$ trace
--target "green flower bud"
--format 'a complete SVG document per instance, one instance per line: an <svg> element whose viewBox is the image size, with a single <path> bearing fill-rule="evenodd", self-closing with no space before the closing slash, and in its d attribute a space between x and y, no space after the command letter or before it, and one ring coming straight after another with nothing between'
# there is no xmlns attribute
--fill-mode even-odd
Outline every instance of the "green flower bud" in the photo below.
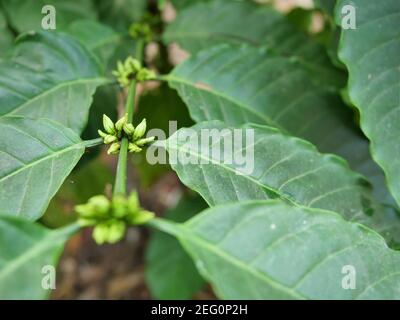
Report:
<svg viewBox="0 0 400 320"><path fill-rule="evenodd" d="M87 227L95 225L97 222L98 221L94 219L80 218L79 217L78 222L79 226L82 227Z"/></svg>
<svg viewBox="0 0 400 320"><path fill-rule="evenodd" d="M108 234L108 242L113 244L119 241L123 238L125 234L126 226L124 222L120 221L114 221L110 224Z"/></svg>
<svg viewBox="0 0 400 320"><path fill-rule="evenodd" d="M118 142L114 142L110 147L107 152L107 154L112 155L110 154L114 155L118 154L120 149L120 144Z"/></svg>
<svg viewBox="0 0 400 320"><path fill-rule="evenodd" d="M76 205L74 209L78 213L80 217L87 218L94 218L96 215L96 209L93 205L86 203L87 204Z"/></svg>
<svg viewBox="0 0 400 320"><path fill-rule="evenodd" d="M104 138L108 135L107 134L100 130L98 130L98 133L100 137Z"/></svg>
<svg viewBox="0 0 400 320"><path fill-rule="evenodd" d="M110 209L111 205L109 200L106 196L102 195L98 195L93 197L92 197L88 200L88 204L90 204L96 211L96 215L99 217L103 217L107 215Z"/></svg>
<svg viewBox="0 0 400 320"><path fill-rule="evenodd" d="M141 147L149 143L154 141L155 139L155 138L153 135L152 137L140 139L135 142L136 145L140 147Z"/></svg>
<svg viewBox="0 0 400 320"><path fill-rule="evenodd" d="M104 139L104 143L107 144L113 143L113 142L117 141L117 137L113 135L107 135Z"/></svg>
<svg viewBox="0 0 400 320"><path fill-rule="evenodd" d="M140 206L137 192L133 191L129 196L127 201L129 213L131 214L135 214L140 208Z"/></svg>
<svg viewBox="0 0 400 320"><path fill-rule="evenodd" d="M154 71L144 68L143 68L139 70L136 76L137 81L141 82L150 80L154 80L156 77L156 75Z"/></svg>
<svg viewBox="0 0 400 320"><path fill-rule="evenodd" d="M141 225L146 223L155 217L155 214L152 212L146 210L142 210L129 217L129 222L132 224L137 225Z"/></svg>
<svg viewBox="0 0 400 320"><path fill-rule="evenodd" d="M125 64L125 68L129 70L131 73L135 73L139 71L142 67L140 61L130 56L126 59Z"/></svg>
<svg viewBox="0 0 400 320"><path fill-rule="evenodd" d="M112 135L116 133L115 131L114 124L110 118L107 115L103 114L103 125L105 130L108 134L112 134Z"/></svg>
<svg viewBox="0 0 400 320"><path fill-rule="evenodd" d="M99 244L99 245L104 243L107 242L109 235L109 225L106 223L102 223L95 226L93 231L92 236L96 243Z"/></svg>
<svg viewBox="0 0 400 320"><path fill-rule="evenodd" d="M124 196L120 195L116 196L115 196L112 201L112 209L113 209L112 213L113 217L117 218L121 218L125 217L128 213L128 209L127 200Z"/></svg>
<svg viewBox="0 0 400 320"><path fill-rule="evenodd" d="M128 115L126 113L124 116L115 123L115 127L117 130L117 131L121 132L125 124L126 124Z"/></svg>
<svg viewBox="0 0 400 320"><path fill-rule="evenodd" d="M140 138L145 134L147 125L146 123L146 119L143 119L139 125L135 128L133 135L133 140L136 140Z"/></svg>
<svg viewBox="0 0 400 320"><path fill-rule="evenodd" d="M134 127L131 123L126 123L123 128L124 132L129 136L131 136L134 132L135 128Z"/></svg>
<svg viewBox="0 0 400 320"><path fill-rule="evenodd" d="M128 147L128 151L131 153L138 153L142 151L143 150L134 143L129 143Z"/></svg>
<svg viewBox="0 0 400 320"><path fill-rule="evenodd" d="M119 75L122 75L124 73L125 69L123 63L120 61L118 61L117 64L117 71Z"/></svg>

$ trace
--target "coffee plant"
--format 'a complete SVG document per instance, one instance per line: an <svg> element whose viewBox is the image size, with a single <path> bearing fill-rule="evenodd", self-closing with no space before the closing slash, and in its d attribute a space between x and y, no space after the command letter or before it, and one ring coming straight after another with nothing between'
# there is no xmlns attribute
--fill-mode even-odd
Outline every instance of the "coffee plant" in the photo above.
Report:
<svg viewBox="0 0 400 320"><path fill-rule="evenodd" d="M40 299L48 297L51 291L43 285L43 267L56 265L66 242L81 229L88 228L97 244L115 244L125 237L127 228L149 228L153 230L146 254L146 281L153 297L164 299L189 299L208 283L219 299L400 299L400 113L400 2L396 0L315 0L312 8L297 8L283 14L267 1L203 0L127 1L1 0L0 12L0 299ZM131 156L142 157L142 164L135 167L144 183L150 184L159 175L172 169L189 192L161 218L142 204L140 194L127 179ZM61 209L51 200L71 192L67 177L72 177L78 191L73 197L75 216L66 220L56 213ZM104 169L95 167L98 157L113 158L116 165L113 187L108 189ZM165 129L169 120L178 121L178 130L162 137L147 129ZM235 157L251 150L250 168L236 161L220 161L221 157ZM170 60L172 48L178 46L189 56L173 66ZM209 143L198 144L198 136L211 131L224 133ZM234 132L242 142L248 132L253 138L251 143L229 143L224 137ZM148 155L159 157L164 151L168 153L169 164L155 165ZM78 177L77 171L87 167L94 168L90 175ZM174 7L177 17L171 22L163 16ZM157 54L151 58L148 50L157 47ZM106 145L106 153L100 153L101 145ZM52 13L57 17L52 28Z"/></svg>

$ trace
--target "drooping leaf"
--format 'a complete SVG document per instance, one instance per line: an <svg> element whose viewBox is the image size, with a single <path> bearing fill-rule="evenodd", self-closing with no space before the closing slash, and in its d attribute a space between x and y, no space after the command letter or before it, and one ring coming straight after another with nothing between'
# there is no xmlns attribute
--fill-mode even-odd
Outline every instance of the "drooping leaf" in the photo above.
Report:
<svg viewBox="0 0 400 320"><path fill-rule="evenodd" d="M51 284L51 272L55 272L56 264L64 244L68 239L77 229L75 225L52 231L43 227L38 224L30 222L20 218L12 217L0 217L0 299L45 299L49 294L51 289L45 286Z"/></svg>
<svg viewBox="0 0 400 320"><path fill-rule="evenodd" d="M341 101L336 93L331 93L326 87L339 86L341 81L339 76L336 80L316 66L291 58L277 56L264 49L256 49L249 47L219 46L202 52L185 61L166 77L171 87L176 89L188 107L192 118L197 122L208 120L220 120L232 125L239 125L250 122L272 126L290 134L311 141L323 152L335 153L348 160L352 168L367 176L374 186L374 192L378 198L389 203L393 201L385 187L385 182L383 173L370 157L367 140L363 138L354 125L352 112Z"/></svg>
<svg viewBox="0 0 400 320"><path fill-rule="evenodd" d="M6 60L0 63L0 117L12 115L21 115L36 118L48 118L59 122L79 133L80 133L86 124L89 110L92 100L92 96L98 86L106 83L110 80L103 77L99 66L91 54L76 41L66 35L47 32L39 32L26 35L20 38L10 57Z"/></svg>
<svg viewBox="0 0 400 320"><path fill-rule="evenodd" d="M349 69L349 94L352 102L359 108L361 116L361 128L371 141L371 152L373 157L385 172L389 188L398 204L400 204L400 186L399 182L400 174L400 61L399 57L400 47L400 2L396 0L374 1L338 1L336 19L338 25L341 25L342 17L341 10L344 5L351 5L355 9L356 29L342 29L339 56Z"/></svg>
<svg viewBox="0 0 400 320"><path fill-rule="evenodd" d="M132 23L140 20L144 14L146 10L147 0L125 0L111 1L95 0L96 6L99 13L99 17L101 21L111 26L117 30L126 32Z"/></svg>
<svg viewBox="0 0 400 320"><path fill-rule="evenodd" d="M1 134L0 141L0 216L9 214L35 220L41 216L47 207L49 202L82 155L86 144L71 130L53 121L42 119L32 119L21 117L1 117L0 122L0 130Z"/></svg>
<svg viewBox="0 0 400 320"><path fill-rule="evenodd" d="M114 53L116 46L120 43L122 36L116 32L111 28L98 22L90 20L79 20L70 24L67 29L66 32L74 37L80 41L82 45L92 52L98 57L101 64L102 65L106 66L110 59Z"/></svg>
<svg viewBox="0 0 400 320"><path fill-rule="evenodd" d="M182 129L170 137L164 144L168 151L171 165L183 183L200 194L211 205L237 201L274 198L278 197L290 203L301 206L329 210L341 214L344 218L361 222L372 227L383 234L389 242L399 243L400 220L392 210L386 211L375 203L368 184L362 176L352 171L344 160L334 155L326 155L319 153L313 145L301 139L284 135L274 128L250 124L240 127L230 127L219 121L211 121L198 124L188 129Z"/></svg>
<svg viewBox="0 0 400 320"><path fill-rule="evenodd" d="M166 29L163 38L166 43L176 42L184 49L191 53L195 53L201 50L221 43L244 44L255 46L267 46L277 52L286 55L295 55L303 58L307 61L312 58L313 63L324 64L329 60L322 46L292 25L288 19L268 5L262 5L249 1L232 1L217 0L213 1L200 2L179 12L178 17ZM240 21L240 27L237 26Z"/></svg>
<svg viewBox="0 0 400 320"><path fill-rule="evenodd" d="M155 232L150 240L147 255L146 280L153 297L157 299L191 299L201 288L204 284L204 281L199 274L191 259L181 247L178 241L171 236L160 232ZM165 217L176 222L183 222L191 218L196 214L207 207L204 201L198 196L190 196L185 198L174 208L169 210Z"/></svg>
<svg viewBox="0 0 400 320"><path fill-rule="evenodd" d="M28 0L15 0L9 1L2 1L3 6L9 16L11 25L20 33L33 30L37 31L42 30L42 21L49 12L42 13L42 9L47 5L54 6L55 12L56 30L60 30L65 28L73 21L81 19L96 19L97 15L91 0L70 1L60 0Z"/></svg>
<svg viewBox="0 0 400 320"><path fill-rule="evenodd" d="M9 29L8 30L7 22L4 15L2 11L0 11L0 46L1 50L0 53L0 57L2 57L11 46L13 41L13 37Z"/></svg>
<svg viewBox="0 0 400 320"><path fill-rule="evenodd" d="M198 269L205 278L211 282L217 295L224 299L400 299L400 253L388 248L382 238L374 232L359 224L346 222L336 214L314 209L296 208L278 201L268 201L226 205L209 209L184 224L175 224L161 220L152 221L153 225L178 237L185 248L193 258Z"/></svg>

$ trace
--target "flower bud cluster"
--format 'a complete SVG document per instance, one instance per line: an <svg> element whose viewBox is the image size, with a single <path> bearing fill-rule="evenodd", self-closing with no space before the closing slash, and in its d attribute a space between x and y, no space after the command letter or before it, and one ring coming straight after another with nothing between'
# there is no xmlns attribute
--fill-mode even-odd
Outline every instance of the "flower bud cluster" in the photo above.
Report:
<svg viewBox="0 0 400 320"><path fill-rule="evenodd" d="M75 206L75 210L79 215L78 223L83 227L94 226L93 233L92 235L97 244L110 243L115 243L119 241L124 237L126 229L128 225L140 225L146 223L154 217L154 213L145 210L140 207L137 195L134 191L128 198L121 196L115 196L111 201L103 195L98 195L89 199L87 203Z"/></svg>
<svg viewBox="0 0 400 320"><path fill-rule="evenodd" d="M146 119L143 119L135 128L132 123L128 123L128 115L126 114L115 123L107 116L103 114L103 125L105 132L98 130L98 134L102 137L105 144L111 144L111 145L107 152L109 154L118 154L121 146L121 140L123 137L127 137L129 142L128 149L129 153L136 153L140 152L145 145L154 141L155 137L143 138L145 134L147 126Z"/></svg>

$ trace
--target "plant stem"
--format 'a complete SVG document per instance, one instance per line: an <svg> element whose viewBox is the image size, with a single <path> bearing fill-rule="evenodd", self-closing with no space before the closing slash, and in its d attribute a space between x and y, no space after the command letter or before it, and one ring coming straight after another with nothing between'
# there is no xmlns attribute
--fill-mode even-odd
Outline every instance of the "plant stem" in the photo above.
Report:
<svg viewBox="0 0 400 320"><path fill-rule="evenodd" d="M115 181L113 193L113 196L120 195L126 195L127 170L128 150L128 140L125 136L121 142L121 144L118 161ZM134 108L135 102L137 82L136 80L132 80L129 86L127 99L125 106L125 111L128 115L128 122L131 123L133 119ZM142 60L142 54L144 45L142 40L138 40L135 47L135 58L140 61Z"/></svg>

